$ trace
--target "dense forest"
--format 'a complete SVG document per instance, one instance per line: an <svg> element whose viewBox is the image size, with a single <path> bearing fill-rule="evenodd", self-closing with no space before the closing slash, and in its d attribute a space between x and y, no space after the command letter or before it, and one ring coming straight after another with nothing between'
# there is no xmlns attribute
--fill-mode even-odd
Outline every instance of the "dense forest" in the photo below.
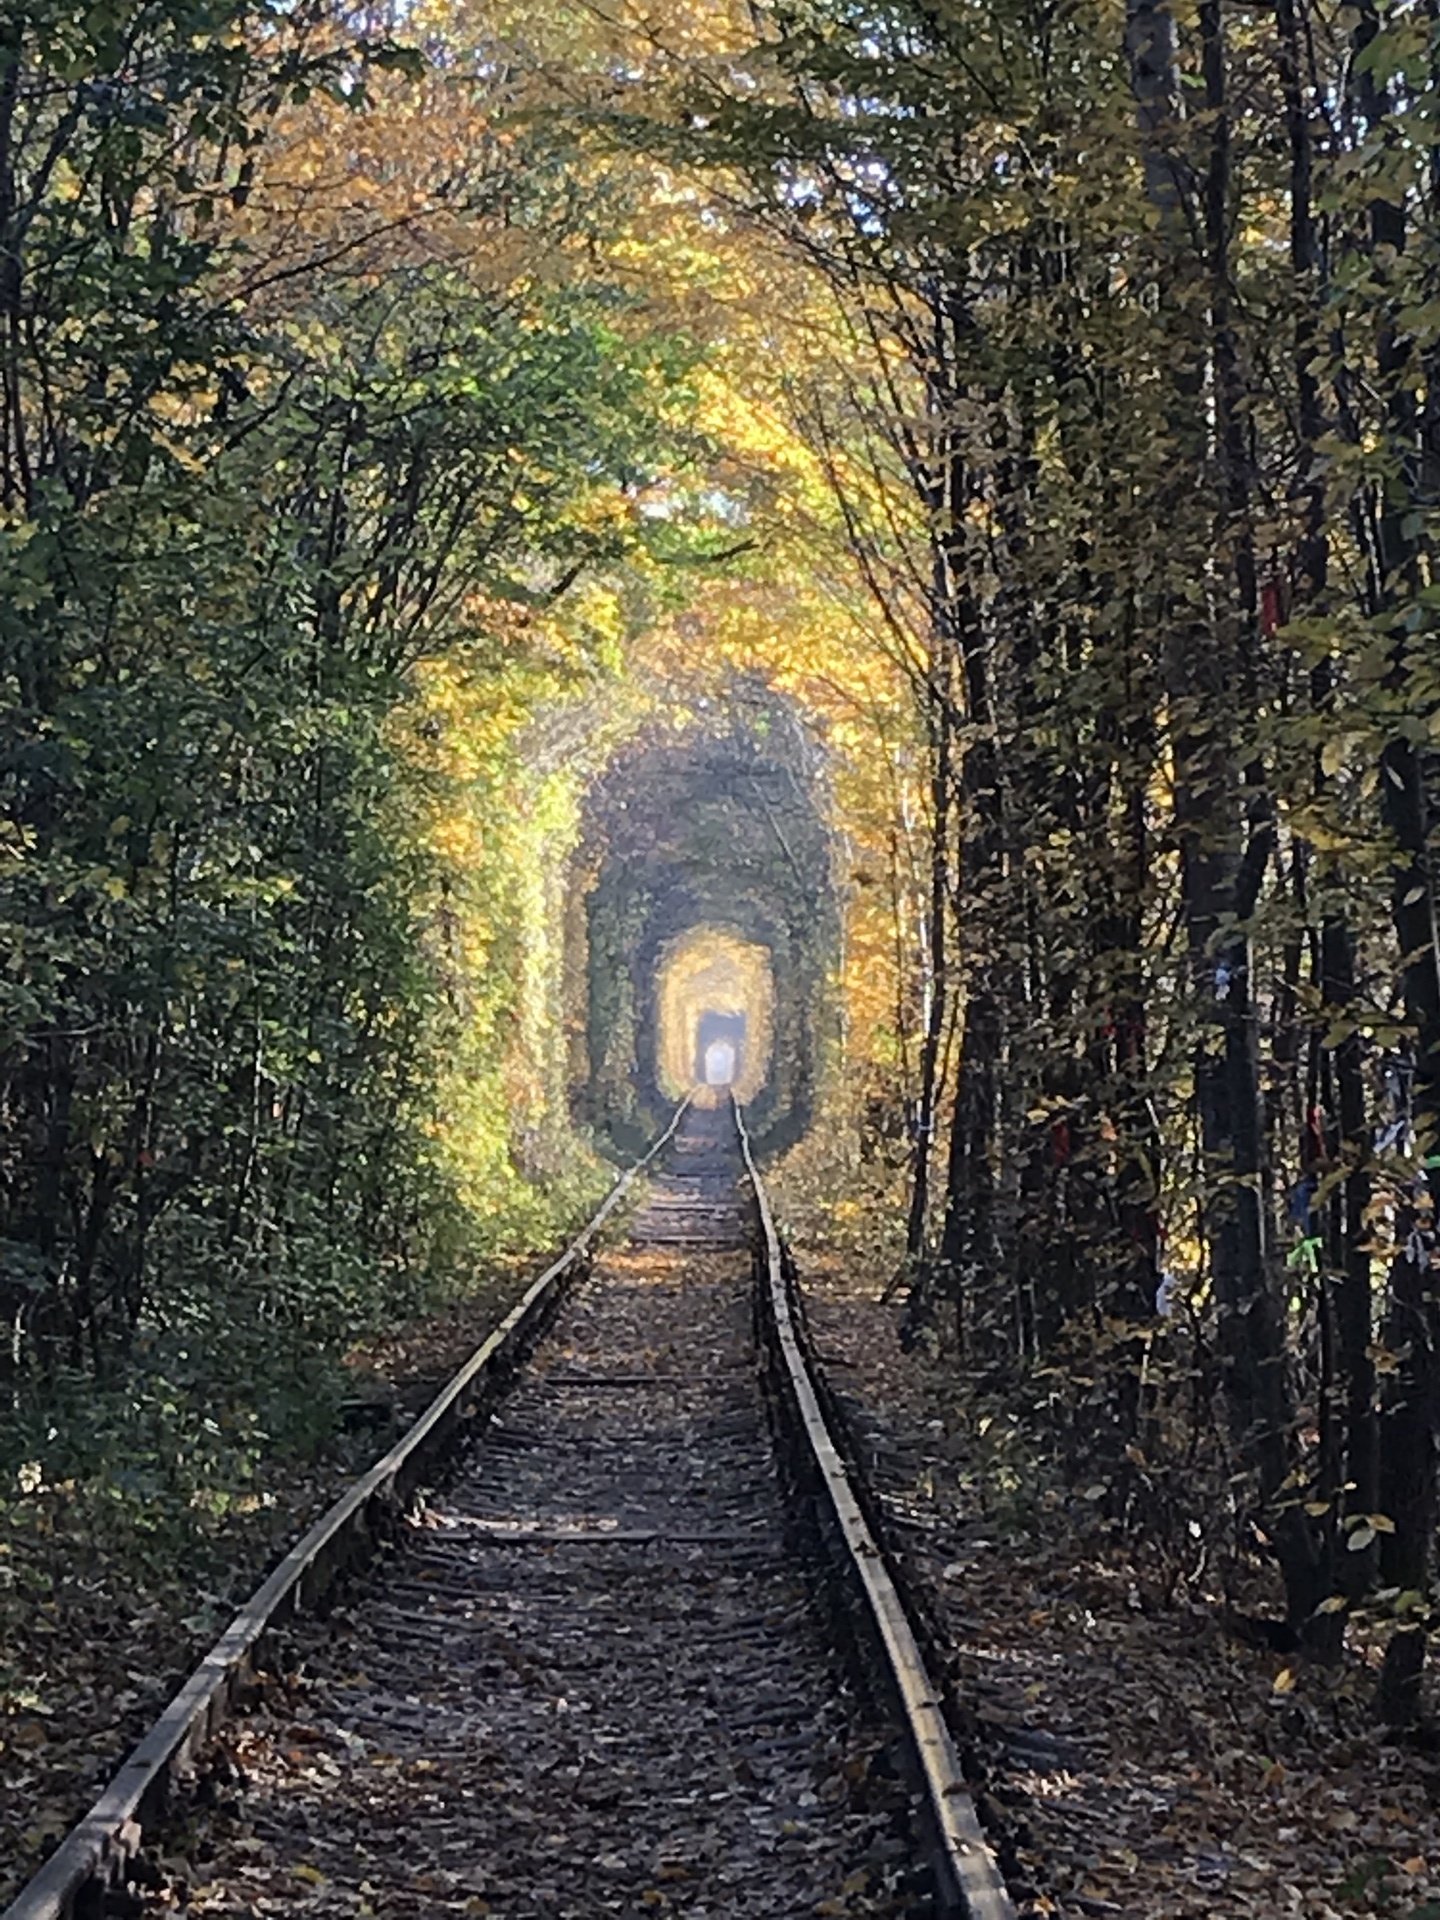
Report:
<svg viewBox="0 0 1440 1920"><path fill-rule="evenodd" d="M1212 1538L1276 1580L1268 1630L1322 1662L1369 1647L1381 1720L1420 1718L1437 1533L1440 856L1440 24L1427 6L1319 0L895 0L346 7L317 0L12 0L0 20L0 1514L7 1620L92 1550L154 1569L223 1543L334 1430L354 1344L465 1295L578 1216L676 1090L654 1038L666 942L703 920L771 956L770 1142L794 1218L874 1270L913 1352L1000 1397L1116 1529ZM24 1705L23 1661L3 1649L0 1692Z"/></svg>

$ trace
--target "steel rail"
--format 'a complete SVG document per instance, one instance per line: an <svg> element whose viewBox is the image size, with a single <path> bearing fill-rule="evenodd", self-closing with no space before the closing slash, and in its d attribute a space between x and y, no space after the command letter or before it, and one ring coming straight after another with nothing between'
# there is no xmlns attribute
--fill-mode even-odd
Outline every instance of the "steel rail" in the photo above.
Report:
<svg viewBox="0 0 1440 1920"><path fill-rule="evenodd" d="M269 1630L323 1597L343 1572L366 1562L428 1469L451 1448L550 1314L567 1275L586 1258L598 1234L633 1184L671 1141L694 1096L687 1096L646 1154L622 1174L585 1228L527 1290L520 1300L390 1450L331 1506L252 1594L80 1821L6 1909L0 1920L89 1920L106 1912L106 1889L121 1880L143 1841L144 1824L162 1807L169 1783L229 1718L254 1670L254 1658Z"/></svg>
<svg viewBox="0 0 1440 1920"><path fill-rule="evenodd" d="M782 1388L791 1405L844 1548L850 1583L861 1591L900 1713L923 1795L923 1808L936 1868L936 1907L943 1920L1015 1920L1016 1911L966 1786L948 1724L893 1577L863 1511L844 1458L824 1414L803 1346L784 1268L781 1243L738 1102L731 1102L761 1228L760 1307L783 1368Z"/></svg>

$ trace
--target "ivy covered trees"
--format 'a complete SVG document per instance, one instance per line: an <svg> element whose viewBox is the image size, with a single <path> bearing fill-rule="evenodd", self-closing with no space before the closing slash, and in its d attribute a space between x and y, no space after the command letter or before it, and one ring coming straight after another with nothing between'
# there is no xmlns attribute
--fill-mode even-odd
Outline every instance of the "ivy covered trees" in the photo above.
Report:
<svg viewBox="0 0 1440 1920"><path fill-rule="evenodd" d="M912 1312L986 1365L1066 1351L1085 1327L1115 1359L1095 1400L1121 1477L1164 1476L1162 1431L1135 1379L1158 1305L1216 1403L1245 1478L1241 1509L1279 1560L1294 1630L1323 1648L1349 1607L1376 1593L1396 1610L1383 1693L1387 1713L1413 1712L1435 1520L1435 1079L1440 1050L1435 824L1440 713L1434 626L1436 270L1434 23L1414 10L1200 7L1056 10L1022 5L767 8L742 87L694 74L672 125L691 154L744 180L729 201L823 275L861 342L837 490L885 471L894 511L850 515L857 553L887 621L904 610L932 776L931 1042L913 1089ZM948 994L961 1008L953 1070L937 1090Z"/></svg>
<svg viewBox="0 0 1440 1920"><path fill-rule="evenodd" d="M431 128L453 144L407 153L401 136L425 83L421 60L317 7L119 5L10 8L0 32L0 685L3 689L0 987L0 1370L16 1410L43 1380L124 1377L140 1340L183 1374L198 1349L253 1373L342 1338L415 1292L436 1259L464 1258L475 1224L520 1202L499 1071L520 1045L513 1022L536 963L523 879L557 830L554 802L474 847L466 823L487 805L516 809L517 735L535 701L587 670L587 628L547 626L548 611L587 568L620 565L636 541L623 490L644 479L667 433L659 412L671 347L625 342L613 288L546 288L535 261L556 239L565 196L486 132L484 85L431 79ZM393 146L377 152L370 130L374 88L389 89ZM457 1194L483 1163L487 1192L464 1226ZM446 1083L456 1049L487 1099Z"/></svg>

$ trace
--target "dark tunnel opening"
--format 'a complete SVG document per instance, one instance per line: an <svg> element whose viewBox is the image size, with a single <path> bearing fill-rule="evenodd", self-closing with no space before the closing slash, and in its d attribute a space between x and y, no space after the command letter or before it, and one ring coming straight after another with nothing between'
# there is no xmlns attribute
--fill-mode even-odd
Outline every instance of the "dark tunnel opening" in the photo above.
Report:
<svg viewBox="0 0 1440 1920"><path fill-rule="evenodd" d="M729 1086L743 1103L757 1144L771 1152L799 1138L810 1124L825 1063L834 1053L839 1024L833 983L839 949L839 914L833 882L823 749L786 701L767 690L744 689L718 724L658 725L631 742L588 796L581 858L585 908L574 916L574 972L583 981L584 1021L575 1034L571 1079L575 1113L619 1152L637 1149L678 1097L695 1086Z"/></svg>

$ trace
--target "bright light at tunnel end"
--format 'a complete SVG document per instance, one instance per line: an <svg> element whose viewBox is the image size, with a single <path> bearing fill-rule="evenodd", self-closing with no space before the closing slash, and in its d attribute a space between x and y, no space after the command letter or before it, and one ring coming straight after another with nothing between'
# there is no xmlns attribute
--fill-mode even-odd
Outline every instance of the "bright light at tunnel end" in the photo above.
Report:
<svg viewBox="0 0 1440 1920"><path fill-rule="evenodd" d="M728 1087L734 1082L736 1063L735 1047L727 1041L718 1040L711 1043L706 1050L704 1060L704 1080L706 1085L713 1087Z"/></svg>
<svg viewBox="0 0 1440 1920"><path fill-rule="evenodd" d="M742 1105L754 1100L769 1079L773 1036L774 984L771 951L764 945L745 939L737 930L712 923L698 923L669 943L660 958L656 979L656 1062L661 1086L676 1100L700 1086L717 1098L727 1089Z"/></svg>

